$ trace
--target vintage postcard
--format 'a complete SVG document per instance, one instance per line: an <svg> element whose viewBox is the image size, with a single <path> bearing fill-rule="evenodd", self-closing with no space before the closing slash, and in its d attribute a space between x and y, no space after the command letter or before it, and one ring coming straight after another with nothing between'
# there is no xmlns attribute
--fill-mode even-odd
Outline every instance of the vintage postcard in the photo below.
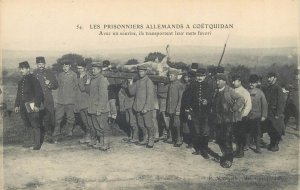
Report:
<svg viewBox="0 0 300 190"><path fill-rule="evenodd" d="M295 190L299 188L299 1L293 0L185 0L153 0L149 1L127 0L0 0L1 20L0 24L1 68L1 158L0 184L3 189L159 189L282 189Z"/></svg>

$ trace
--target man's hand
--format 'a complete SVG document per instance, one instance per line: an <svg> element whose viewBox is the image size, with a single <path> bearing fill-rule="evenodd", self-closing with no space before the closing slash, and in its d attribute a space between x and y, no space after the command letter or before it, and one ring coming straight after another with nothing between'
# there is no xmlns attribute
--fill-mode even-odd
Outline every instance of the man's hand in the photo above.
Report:
<svg viewBox="0 0 300 190"><path fill-rule="evenodd" d="M84 84L89 85L91 81L90 77L88 77L86 83Z"/></svg>
<svg viewBox="0 0 300 190"><path fill-rule="evenodd" d="M192 120L192 118L190 114L188 114L187 118L189 119L187 120Z"/></svg>
<svg viewBox="0 0 300 190"><path fill-rule="evenodd" d="M45 80L45 84L48 85L50 84L50 81L49 80Z"/></svg>
<svg viewBox="0 0 300 190"><path fill-rule="evenodd" d="M131 85L133 84L133 78L129 79L128 80L128 84Z"/></svg>
<svg viewBox="0 0 300 190"><path fill-rule="evenodd" d="M279 116L275 116L275 119L279 119Z"/></svg>
<svg viewBox="0 0 300 190"><path fill-rule="evenodd" d="M144 114L148 112L148 110L142 110L143 115Z"/></svg>
<svg viewBox="0 0 300 190"><path fill-rule="evenodd" d="M15 107L14 111L16 112L14 113L19 113L20 109L20 107Z"/></svg>
<svg viewBox="0 0 300 190"><path fill-rule="evenodd" d="M202 103L203 105L207 105L207 103L208 103L206 99L202 99Z"/></svg>
<svg viewBox="0 0 300 190"><path fill-rule="evenodd" d="M99 116L101 115L101 112L97 111L96 110L96 115Z"/></svg>
<svg viewBox="0 0 300 190"><path fill-rule="evenodd" d="M266 118L265 117L261 117L261 121L265 121Z"/></svg>

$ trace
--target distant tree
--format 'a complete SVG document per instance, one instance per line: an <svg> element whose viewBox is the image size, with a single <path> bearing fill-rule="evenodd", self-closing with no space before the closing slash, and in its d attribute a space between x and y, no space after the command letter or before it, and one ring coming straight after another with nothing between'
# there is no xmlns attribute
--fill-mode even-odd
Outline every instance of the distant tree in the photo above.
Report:
<svg viewBox="0 0 300 190"><path fill-rule="evenodd" d="M125 65L135 65L139 63L138 60L133 58L134 59L129 59L126 63Z"/></svg>
<svg viewBox="0 0 300 190"><path fill-rule="evenodd" d="M168 65L173 68L178 69L187 70L188 69L188 65L185 63L181 61L179 62L170 62Z"/></svg>
<svg viewBox="0 0 300 190"><path fill-rule="evenodd" d="M151 61L155 62L157 59L160 63L166 55L159 52L152 52L148 54L146 58L145 56L145 62Z"/></svg>

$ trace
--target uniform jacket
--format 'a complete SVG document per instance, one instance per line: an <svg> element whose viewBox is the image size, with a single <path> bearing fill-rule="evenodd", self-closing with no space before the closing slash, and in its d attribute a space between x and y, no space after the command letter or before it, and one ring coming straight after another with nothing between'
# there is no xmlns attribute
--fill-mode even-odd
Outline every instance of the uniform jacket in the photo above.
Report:
<svg viewBox="0 0 300 190"><path fill-rule="evenodd" d="M180 112L181 106L181 100L184 89L184 85L182 84L180 80L176 80L172 82L169 85L167 98L166 111L169 114L173 114L177 112Z"/></svg>
<svg viewBox="0 0 300 190"><path fill-rule="evenodd" d="M219 124L231 122L236 122L241 120L241 110L244 105L244 98L235 92L233 89L226 85L224 89L222 91L218 91L215 96L213 102L213 112L216 118L216 123Z"/></svg>
<svg viewBox="0 0 300 190"><path fill-rule="evenodd" d="M159 106L159 111L161 112L165 112L166 110L166 100L168 93L169 84L158 84L157 87L157 94Z"/></svg>
<svg viewBox="0 0 300 190"><path fill-rule="evenodd" d="M42 102L43 102L43 91L39 81L36 78L33 74L29 74L24 76L23 77L19 82L18 84L18 88L15 103L15 107L25 106L25 104L24 103L33 101L34 102L36 107L40 107Z"/></svg>
<svg viewBox="0 0 300 190"><path fill-rule="evenodd" d="M96 114L97 112L102 113L106 113L110 111L108 99L108 89L109 83L107 79L101 74L100 73L97 75L92 77L90 85L88 89L89 89L89 100L88 113L92 114Z"/></svg>
<svg viewBox="0 0 300 190"><path fill-rule="evenodd" d="M80 110L88 108L89 103L88 98L89 100L89 95L87 90L86 87L86 83L88 78L92 78L87 74L85 74L81 79L79 76L78 81L78 88L79 86L77 93L77 100L75 105L77 110Z"/></svg>
<svg viewBox="0 0 300 190"><path fill-rule="evenodd" d="M249 89L249 92L251 97L252 107L250 113L248 114L248 118L251 119L261 118L262 117L267 118L268 106L268 104L264 94L260 89L256 88L252 89Z"/></svg>
<svg viewBox="0 0 300 190"><path fill-rule="evenodd" d="M127 89L121 88L119 92L119 108L121 112L132 108L134 100L134 97L129 95L129 93Z"/></svg>
<svg viewBox="0 0 300 190"><path fill-rule="evenodd" d="M69 104L75 104L76 102L76 95L78 88L78 83L77 74L71 70L67 73L63 72L58 75L58 83L59 87L58 92L57 103L60 104L66 105Z"/></svg>
<svg viewBox="0 0 300 190"><path fill-rule="evenodd" d="M129 93L135 97L134 99L133 108L136 112L140 112L143 110L148 110L146 111L154 110L154 87L153 82L148 78L150 77L146 76L143 78L138 80L133 84L128 86Z"/></svg>
<svg viewBox="0 0 300 190"><path fill-rule="evenodd" d="M234 89L235 91L236 92L244 98L244 105L242 109L241 114L242 117L246 117L249 113L252 107L252 104L250 94L243 86L241 86L239 87Z"/></svg>
<svg viewBox="0 0 300 190"><path fill-rule="evenodd" d="M54 102L52 92L52 90L54 90L58 88L58 83L56 78L52 71L51 71L47 69L39 70L41 69L36 69L34 72L35 77L38 79L42 88L44 96L44 106L47 108L54 109ZM48 85L45 84L46 79L50 81L50 84Z"/></svg>
<svg viewBox="0 0 300 190"><path fill-rule="evenodd" d="M209 82L206 78L205 80L201 82L195 81L191 82L190 87L190 92L188 95L188 107L192 109L193 111L197 112L199 111L205 113L209 113L211 109L214 92L213 87L207 82ZM203 105L202 101L205 99L207 101L207 105Z"/></svg>

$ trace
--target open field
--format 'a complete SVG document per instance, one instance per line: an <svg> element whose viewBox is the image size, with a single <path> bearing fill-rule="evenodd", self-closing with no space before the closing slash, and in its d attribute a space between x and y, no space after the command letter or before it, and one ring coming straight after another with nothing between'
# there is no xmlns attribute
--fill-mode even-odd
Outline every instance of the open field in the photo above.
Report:
<svg viewBox="0 0 300 190"><path fill-rule="evenodd" d="M85 145L78 144L78 137L71 140L66 140L58 144L49 144L45 143L40 151L35 151L22 148L20 144L4 145L4 188L7 189L231 189L298 189L299 175L299 137L298 132L294 130L295 126L289 126L280 147L280 152L272 153L264 148L262 154L255 154L252 150L246 151L244 159L235 159L233 165L230 169L223 169L219 165L211 156L211 160L205 160L200 156L192 155L193 150L182 147L176 148L169 144L158 142L153 149L147 149L143 147L123 142L121 136L114 136L112 148L107 152L103 152L89 148ZM212 142L209 145L212 150L220 154L218 146ZM268 138L266 134L263 141L268 142Z"/></svg>

